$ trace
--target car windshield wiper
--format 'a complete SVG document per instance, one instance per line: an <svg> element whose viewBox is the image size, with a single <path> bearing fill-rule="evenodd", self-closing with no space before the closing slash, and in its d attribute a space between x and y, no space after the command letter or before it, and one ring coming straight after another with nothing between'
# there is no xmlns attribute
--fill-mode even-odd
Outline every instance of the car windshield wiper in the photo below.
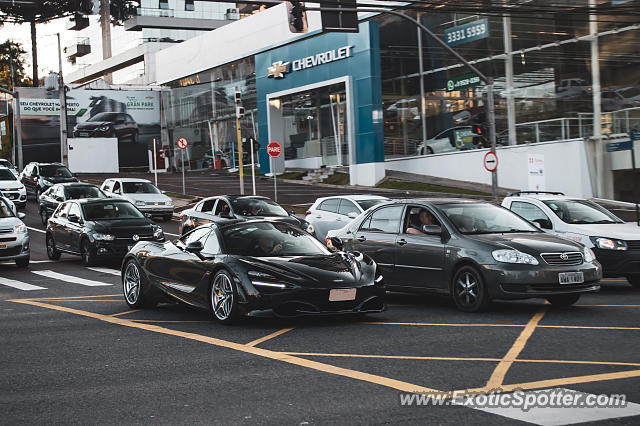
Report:
<svg viewBox="0 0 640 426"><path fill-rule="evenodd" d="M605 219L603 220L602 220L591 222L593 224L602 224L619 223L611 220Z"/></svg>

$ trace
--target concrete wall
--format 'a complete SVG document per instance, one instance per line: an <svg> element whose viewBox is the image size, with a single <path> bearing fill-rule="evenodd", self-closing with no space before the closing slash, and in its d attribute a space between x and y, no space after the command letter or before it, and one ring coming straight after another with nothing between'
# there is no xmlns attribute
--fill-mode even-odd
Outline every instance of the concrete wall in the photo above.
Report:
<svg viewBox="0 0 640 426"><path fill-rule="evenodd" d="M512 146L498 148L498 186L525 190L529 189L528 154L544 154L545 191L560 191L576 197L589 197L593 196L589 169L586 156L585 143L582 139ZM491 185L491 174L485 170L483 163L484 156L488 149L465 151L389 160L385 162L386 169L414 173Z"/></svg>
<svg viewBox="0 0 640 426"><path fill-rule="evenodd" d="M69 169L75 173L119 173L118 140L115 138L76 138L72 139L68 139L69 153Z"/></svg>

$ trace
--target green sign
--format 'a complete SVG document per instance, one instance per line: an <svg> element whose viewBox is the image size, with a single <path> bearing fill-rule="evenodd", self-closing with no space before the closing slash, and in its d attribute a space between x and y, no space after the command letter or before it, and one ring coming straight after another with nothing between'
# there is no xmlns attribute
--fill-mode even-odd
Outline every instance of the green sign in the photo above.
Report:
<svg viewBox="0 0 640 426"><path fill-rule="evenodd" d="M632 141L626 141L622 142L617 142L607 143L606 148L607 152L614 152L618 151L631 150L632 148Z"/></svg>
<svg viewBox="0 0 640 426"><path fill-rule="evenodd" d="M458 26L445 30L444 35L446 44L450 46L450 47L478 40L489 37L489 28L488 19L486 18L474 21L470 23Z"/></svg>
<svg viewBox="0 0 640 426"><path fill-rule="evenodd" d="M482 82L479 76L471 74L460 76L448 80L446 90L448 92L460 90L471 87L480 85Z"/></svg>

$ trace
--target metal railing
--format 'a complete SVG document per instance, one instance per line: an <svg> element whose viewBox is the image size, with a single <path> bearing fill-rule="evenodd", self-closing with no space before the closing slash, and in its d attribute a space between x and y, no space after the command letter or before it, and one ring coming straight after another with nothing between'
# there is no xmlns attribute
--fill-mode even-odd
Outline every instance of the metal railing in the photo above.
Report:
<svg viewBox="0 0 640 426"><path fill-rule="evenodd" d="M156 8L139 7L137 10L137 16L164 17L174 17L175 13L173 9L164 9Z"/></svg>

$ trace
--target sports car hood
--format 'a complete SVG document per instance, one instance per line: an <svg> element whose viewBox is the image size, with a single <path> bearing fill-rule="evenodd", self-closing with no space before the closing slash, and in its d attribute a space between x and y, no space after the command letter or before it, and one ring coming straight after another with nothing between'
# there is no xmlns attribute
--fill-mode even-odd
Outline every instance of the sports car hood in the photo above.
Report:
<svg viewBox="0 0 640 426"><path fill-rule="evenodd" d="M113 124L110 122L102 121L100 122L85 122L77 124L76 129L80 129L89 130L95 129L99 127L110 125Z"/></svg>
<svg viewBox="0 0 640 426"><path fill-rule="evenodd" d="M305 256L291 257L246 257L241 260L250 264L260 271L268 273L295 284L320 288L329 288L340 287L348 284L371 283L374 278L375 269L372 262L367 262L362 259L346 253L335 253L328 255Z"/></svg>
<svg viewBox="0 0 640 426"><path fill-rule="evenodd" d="M543 233L506 233L504 234L490 234L468 235L472 239L493 245L495 249L508 248L515 249L529 254L554 253L572 251L581 251L582 245L555 236Z"/></svg>
<svg viewBox="0 0 640 426"><path fill-rule="evenodd" d="M623 240L640 240L640 227L633 223L617 223L613 224L571 224L567 226L567 232L591 236L595 236Z"/></svg>

